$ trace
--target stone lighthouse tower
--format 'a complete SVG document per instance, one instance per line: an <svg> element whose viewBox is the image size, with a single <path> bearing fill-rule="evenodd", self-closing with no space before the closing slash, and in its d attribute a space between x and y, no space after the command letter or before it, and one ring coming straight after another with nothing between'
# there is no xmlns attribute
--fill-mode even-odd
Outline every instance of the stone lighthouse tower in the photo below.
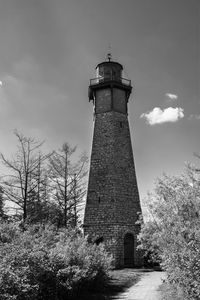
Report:
<svg viewBox="0 0 200 300"><path fill-rule="evenodd" d="M95 117L92 150L91 156L88 189L84 221L84 233L90 237L96 243L104 242L108 251L113 254L115 265L117 267L130 266L142 266L142 260L141 253L136 249L137 243L137 235L139 231L139 227L135 223L141 210L134 163L128 119L128 101L132 90L131 81L122 77L123 66L119 63L111 60L111 54L108 54L108 60L97 65L96 70L96 78L90 80L89 93L89 100L93 101Z"/></svg>

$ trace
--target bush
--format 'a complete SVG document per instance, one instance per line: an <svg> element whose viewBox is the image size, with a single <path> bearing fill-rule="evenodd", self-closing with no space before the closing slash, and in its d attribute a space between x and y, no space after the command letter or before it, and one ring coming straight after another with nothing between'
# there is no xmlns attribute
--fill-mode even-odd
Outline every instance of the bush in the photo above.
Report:
<svg viewBox="0 0 200 300"><path fill-rule="evenodd" d="M151 213L151 217L147 222L143 223L139 238L143 249L149 250L154 254L154 258L162 261L161 265L167 272L169 282L174 286L180 287L184 293L184 299L200 299L200 225L200 179L198 174L194 173L189 168L187 175L176 177L163 176L163 178L159 179L156 186L155 193L149 200L149 208Z"/></svg>
<svg viewBox="0 0 200 300"><path fill-rule="evenodd" d="M60 300L78 293L86 288L96 285L97 286L104 284L107 279L107 275L111 265L111 258L105 251L103 246L89 244L83 236L75 231L63 229L58 230L52 226L32 226L23 231L12 224L1 224L0 230L0 299L11 300L25 300L56 299Z"/></svg>

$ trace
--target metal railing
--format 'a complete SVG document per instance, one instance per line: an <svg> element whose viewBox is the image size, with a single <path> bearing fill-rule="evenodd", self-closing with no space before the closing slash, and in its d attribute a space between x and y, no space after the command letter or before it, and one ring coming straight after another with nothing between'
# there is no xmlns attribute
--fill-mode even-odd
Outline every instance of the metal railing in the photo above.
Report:
<svg viewBox="0 0 200 300"><path fill-rule="evenodd" d="M91 86L110 81L118 82L125 85L130 86L131 86L131 80L125 78L113 76L108 76L104 77L98 77L91 79L90 80L90 84Z"/></svg>

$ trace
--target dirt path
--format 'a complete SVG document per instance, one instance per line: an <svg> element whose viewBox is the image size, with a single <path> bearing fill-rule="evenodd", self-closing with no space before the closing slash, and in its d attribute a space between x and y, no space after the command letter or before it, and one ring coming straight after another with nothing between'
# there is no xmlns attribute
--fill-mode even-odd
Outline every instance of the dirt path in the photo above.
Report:
<svg viewBox="0 0 200 300"><path fill-rule="evenodd" d="M166 278L165 277L165 273L163 272L157 272L156 271L152 272L144 273L141 278L137 284L129 288L124 292L112 298L112 299L119 300L160 300L160 293L158 290L159 287L162 283L162 279Z"/></svg>

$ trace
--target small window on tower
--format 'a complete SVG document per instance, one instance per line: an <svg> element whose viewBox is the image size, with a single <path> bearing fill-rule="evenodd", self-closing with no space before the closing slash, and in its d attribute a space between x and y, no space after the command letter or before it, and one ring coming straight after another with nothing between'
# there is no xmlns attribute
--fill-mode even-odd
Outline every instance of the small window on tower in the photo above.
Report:
<svg viewBox="0 0 200 300"><path fill-rule="evenodd" d="M95 244L98 245L102 243L103 243L104 239L103 241L103 237L99 237L101 238L96 239Z"/></svg>
<svg viewBox="0 0 200 300"><path fill-rule="evenodd" d="M120 128L123 128L123 123L124 122L120 121Z"/></svg>
<svg viewBox="0 0 200 300"><path fill-rule="evenodd" d="M99 204L101 200L100 196L99 195L98 200Z"/></svg>

